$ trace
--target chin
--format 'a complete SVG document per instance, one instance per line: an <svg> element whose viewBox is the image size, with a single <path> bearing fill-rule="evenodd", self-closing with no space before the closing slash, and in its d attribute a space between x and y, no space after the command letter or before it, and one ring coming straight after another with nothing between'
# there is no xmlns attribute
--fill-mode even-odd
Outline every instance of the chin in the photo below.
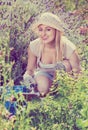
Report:
<svg viewBox="0 0 88 130"><path fill-rule="evenodd" d="M46 40L43 40L43 43L48 44L50 44L50 42Z"/></svg>

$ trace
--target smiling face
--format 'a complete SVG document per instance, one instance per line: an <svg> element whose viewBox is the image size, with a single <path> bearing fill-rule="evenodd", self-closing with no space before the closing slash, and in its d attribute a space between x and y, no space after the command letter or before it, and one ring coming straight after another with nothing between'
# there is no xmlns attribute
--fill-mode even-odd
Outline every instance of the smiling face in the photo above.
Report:
<svg viewBox="0 0 88 130"><path fill-rule="evenodd" d="M54 43L55 39L56 31L55 29L46 25L41 24L40 26L39 24L38 31L39 37L40 37L43 42L43 43L47 44L51 44Z"/></svg>

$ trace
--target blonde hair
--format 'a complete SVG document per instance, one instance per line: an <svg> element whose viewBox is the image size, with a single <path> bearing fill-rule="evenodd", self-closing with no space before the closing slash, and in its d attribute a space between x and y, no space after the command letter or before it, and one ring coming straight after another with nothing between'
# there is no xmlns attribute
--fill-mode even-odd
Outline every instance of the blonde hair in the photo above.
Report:
<svg viewBox="0 0 88 130"><path fill-rule="evenodd" d="M59 61L62 61L63 57L62 56L62 50L61 37L62 33L60 31L56 30L56 36L55 40L56 50L56 54L57 54L56 59L57 63Z"/></svg>
<svg viewBox="0 0 88 130"><path fill-rule="evenodd" d="M61 40L61 36L64 31L62 27L62 22L57 15L54 14L49 12L44 12L46 13L42 13L39 17L38 15L38 18L34 24L32 25L32 29L35 33L39 33L37 32L38 30L38 26L42 24L49 26L55 29L56 29L56 36L55 40L56 48L56 54L57 52L56 60L57 62L62 60L62 49Z"/></svg>

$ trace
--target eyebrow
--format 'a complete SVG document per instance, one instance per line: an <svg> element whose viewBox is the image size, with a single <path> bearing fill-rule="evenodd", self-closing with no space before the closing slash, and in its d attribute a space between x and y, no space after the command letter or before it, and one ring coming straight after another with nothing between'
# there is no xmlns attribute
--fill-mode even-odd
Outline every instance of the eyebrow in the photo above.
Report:
<svg viewBox="0 0 88 130"><path fill-rule="evenodd" d="M53 27L47 26L45 27L46 29L49 28L51 29ZM40 24L39 28L42 28Z"/></svg>
<svg viewBox="0 0 88 130"><path fill-rule="evenodd" d="M49 26L48 26L45 28L53 28Z"/></svg>

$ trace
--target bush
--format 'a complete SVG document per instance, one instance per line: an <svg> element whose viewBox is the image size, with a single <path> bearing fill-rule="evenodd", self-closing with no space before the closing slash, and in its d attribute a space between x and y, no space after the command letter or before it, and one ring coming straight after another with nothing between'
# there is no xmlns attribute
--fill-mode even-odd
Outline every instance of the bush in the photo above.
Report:
<svg viewBox="0 0 88 130"><path fill-rule="evenodd" d="M80 23L76 24L79 17L75 18L67 13L63 12L65 14L67 14L64 19L67 24L69 23L69 29L72 29L71 32L66 32L68 36L70 33L70 38L71 40L81 44L77 44L78 52L80 56L81 62L81 64L84 69L83 73L77 78L73 78L68 75L64 73L57 72L57 76L54 82L49 94L43 99L36 98L31 100L32 101L27 102L21 92L18 96L18 94L13 91L12 91L10 95L6 95L6 86L10 86L10 90L14 84L20 84L21 79L22 81L22 76L26 68L27 60L27 48L30 41L30 40L34 39L32 32L29 31L30 25L34 19L34 18L38 13L42 12L42 10L36 11L37 7L30 5L30 2L23 4L22 1L17 0L16 3L5 5L4 3L0 8L1 17L0 22L1 22L0 29L0 64L0 71L1 77L0 86L3 86L4 90L2 96L0 92L0 130L35 130L87 130L88 128L88 46L85 42L85 44L81 43L82 42L81 38L83 37L78 34L78 36L77 34L78 39L74 38L72 34L74 34L76 30ZM11 100L12 104L14 102L10 99L14 96L13 95L15 96L16 100L15 102L17 106L16 114L14 118L10 119L8 119L8 115L10 114L5 107L5 101ZM59 5L57 0L56 0L56 4L53 0L51 5L50 3L50 7L46 5L52 1L49 1L45 2L46 10L50 10L53 6L55 3L57 7L57 9L55 9L57 15L60 10ZM68 4L67 10L70 6ZM40 4L44 5L41 1ZM44 8L42 5L41 9ZM63 5L63 1L62 3L61 7ZM84 35L83 38L85 38ZM72 17L72 22L71 20ZM71 23L68 22L70 21ZM77 31L76 34L78 33Z"/></svg>
<svg viewBox="0 0 88 130"><path fill-rule="evenodd" d="M27 48L29 44L30 40L31 39L33 38L32 33L29 28L30 28L30 24L31 24L33 20L35 15L37 15L37 11L38 11L37 7L29 2L23 2L19 0L16 1L12 2L11 1L11 5L8 4L8 2L4 2L0 7L1 12L0 27L0 37L1 35L0 42L0 48L2 52L4 51L5 55L4 53L5 60L7 60L13 62L12 69L11 77L14 81L14 84L20 84L21 79L22 81L22 76L26 68L27 62Z"/></svg>
<svg viewBox="0 0 88 130"><path fill-rule="evenodd" d="M15 97L17 98L17 102L18 106L17 111L15 117L15 122L10 120L9 119L7 124L6 121L5 114L6 112L5 107L4 109L2 104L0 108L1 113L1 117L0 118L3 119L4 122L6 127L7 128L11 129L13 126L14 130L21 130L19 129L26 130L33 130L31 129L38 130L52 130L87 130L88 128L88 104L87 105L88 99L88 83L87 79L88 75L88 72L87 71L77 78L73 79L72 77L68 76L68 74L62 73L57 72L57 77L51 89L49 94L45 98L41 99L41 100L37 98L32 100L26 104L22 103L25 102L26 102L23 96L21 94L20 97L15 93ZM4 128L2 127L4 126L0 125L1 129ZM2 120L1 119L0 123L1 125ZM3 108L3 112L2 110Z"/></svg>

